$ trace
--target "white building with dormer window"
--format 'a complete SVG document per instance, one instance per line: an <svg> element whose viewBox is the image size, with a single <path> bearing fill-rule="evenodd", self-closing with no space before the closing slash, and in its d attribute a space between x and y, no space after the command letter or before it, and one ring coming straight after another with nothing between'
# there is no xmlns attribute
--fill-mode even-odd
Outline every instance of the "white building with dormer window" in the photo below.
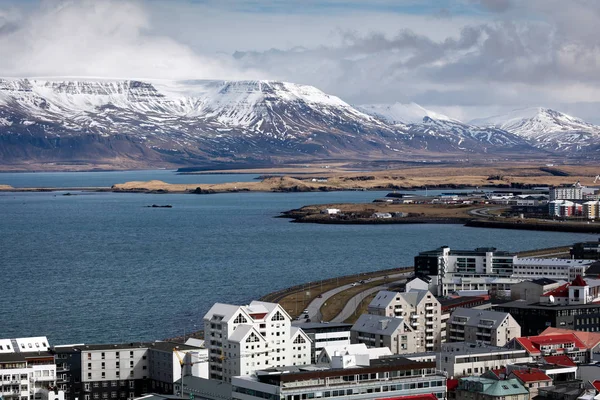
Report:
<svg viewBox="0 0 600 400"><path fill-rule="evenodd" d="M291 318L279 304L255 301L246 306L240 306L218 303L214 304L204 317L205 345L209 352L209 378L231 382L231 377L253 375L255 371L274 367L278 367L311 364L311 342L309 337L299 328L291 326Z"/></svg>

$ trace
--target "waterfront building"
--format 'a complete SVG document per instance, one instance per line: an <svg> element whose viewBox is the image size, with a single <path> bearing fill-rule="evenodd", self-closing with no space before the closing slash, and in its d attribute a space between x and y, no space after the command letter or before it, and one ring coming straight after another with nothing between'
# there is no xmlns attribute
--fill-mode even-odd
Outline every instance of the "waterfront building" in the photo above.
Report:
<svg viewBox="0 0 600 400"><path fill-rule="evenodd" d="M311 358L312 362L316 362L316 358L324 347L329 346L343 346L348 345L352 342L350 340L352 324L327 322L328 323L298 322L292 322L292 325L298 327L303 330L306 335L311 339Z"/></svg>
<svg viewBox="0 0 600 400"><path fill-rule="evenodd" d="M173 383L182 377L182 372L187 376L208 376L208 351L197 347L169 342L140 342L121 344L83 344L56 346L52 348L57 369L59 387L65 391L65 400L131 399L147 392L162 393L173 393ZM180 360L185 364L183 369Z"/></svg>
<svg viewBox="0 0 600 400"><path fill-rule="evenodd" d="M599 208L600 203L597 199L596 201L590 201L583 203L583 216L590 220L596 219L600 217L600 213Z"/></svg>
<svg viewBox="0 0 600 400"><path fill-rule="evenodd" d="M183 390L182 391L181 379L176 381L174 384L174 391L178 395L165 396L167 397L159 396L153 398L143 397L135 400L178 400L182 399L199 400L232 400L232 388L231 384L226 382L193 376L186 376L184 380Z"/></svg>
<svg viewBox="0 0 600 400"><path fill-rule="evenodd" d="M579 200L583 199L583 187L576 185L572 186L564 187L559 187L551 188L549 192L549 201L562 200Z"/></svg>
<svg viewBox="0 0 600 400"><path fill-rule="evenodd" d="M53 356L49 351L48 341L46 337L28 337L30 338L0 339L0 398L8 400L50 400L57 396L62 396L63 392L56 389L56 367Z"/></svg>
<svg viewBox="0 0 600 400"><path fill-rule="evenodd" d="M447 338L448 342L482 343L487 345L500 346L504 346L513 339L521 336L521 327L510 314L506 313L487 310L472 309L464 308L458 308L452 314L447 324L448 326Z"/></svg>
<svg viewBox="0 0 600 400"><path fill-rule="evenodd" d="M596 241L592 241L576 243L573 246L570 250L571 256L576 259L581 259L600 260L600 240Z"/></svg>
<svg viewBox="0 0 600 400"><path fill-rule="evenodd" d="M352 343L361 343L370 347L381 348L387 348L394 354L405 354L417 352L422 347L425 342L425 334L424 330L414 330L408 325L408 321L401 317L387 317L378 315L362 314L353 326L351 330L351 339Z"/></svg>
<svg viewBox="0 0 600 400"><path fill-rule="evenodd" d="M422 290L413 290L409 292L380 291L371 302L368 307L368 314L397 318L402 317L410 329L416 333L415 338L415 346L412 352L431 351L438 349L444 338L442 335L442 319L441 304L430 291ZM352 330L360 329L356 323ZM403 328L402 330L408 332Z"/></svg>
<svg viewBox="0 0 600 400"><path fill-rule="evenodd" d="M567 280L572 281L579 275L583 276L588 267L594 262L592 260L570 259L560 259L554 258L550 259L538 258L520 258L516 257L513 266L513 273L511 277L521 279L533 279L542 277L557 280Z"/></svg>
<svg viewBox="0 0 600 400"><path fill-rule="evenodd" d="M204 317L205 345L209 351L210 378L230 382L233 376L251 375L258 370L267 368L311 364L311 339L299 328L291 325L291 318L279 304L258 301L254 301L246 306L241 306L217 303L213 305Z"/></svg>
<svg viewBox="0 0 600 400"><path fill-rule="evenodd" d="M340 357L335 367L316 365L303 366L275 367L263 370L258 370L254 376L232 377L232 398L240 400L267 399L277 400L282 399L288 400L337 397L347 399L396 399L405 396L420 396L432 394L439 399L446 398L446 377L435 370L435 362L417 362L398 356L370 360L366 363L355 363L353 359Z"/></svg>
<svg viewBox="0 0 600 400"><path fill-rule="evenodd" d="M456 400L502 400L510 398L512 400L528 400L530 399L528 390L516 379L497 380L481 377L472 376L460 378L458 386L455 390Z"/></svg>
<svg viewBox="0 0 600 400"><path fill-rule="evenodd" d="M516 257L514 254L502 251L498 251L494 248L478 248L474 250L452 250L446 245L435 250L422 252L414 258L415 274L427 275L432 279L432 283L437 289L436 295L445 296L457 291L473 291L510 290L510 285L519 281L510 278L513 272L513 264Z"/></svg>

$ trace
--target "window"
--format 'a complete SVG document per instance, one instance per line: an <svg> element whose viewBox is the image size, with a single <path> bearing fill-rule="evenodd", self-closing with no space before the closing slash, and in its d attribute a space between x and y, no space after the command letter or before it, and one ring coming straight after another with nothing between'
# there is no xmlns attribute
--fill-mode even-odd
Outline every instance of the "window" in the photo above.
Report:
<svg viewBox="0 0 600 400"><path fill-rule="evenodd" d="M103 351L101 354L101 359L105 359L105 354Z"/></svg>
<svg viewBox="0 0 600 400"><path fill-rule="evenodd" d="M271 319L273 321L284 321L285 319L279 311L277 311Z"/></svg>
<svg viewBox="0 0 600 400"><path fill-rule="evenodd" d="M234 320L233 322L236 323L247 323L247 319L240 313Z"/></svg>

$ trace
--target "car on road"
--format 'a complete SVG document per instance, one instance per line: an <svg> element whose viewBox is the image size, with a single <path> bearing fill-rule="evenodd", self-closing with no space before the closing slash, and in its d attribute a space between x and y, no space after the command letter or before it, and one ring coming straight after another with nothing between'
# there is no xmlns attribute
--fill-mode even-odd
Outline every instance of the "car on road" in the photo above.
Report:
<svg viewBox="0 0 600 400"><path fill-rule="evenodd" d="M351 285L352 287L357 286L358 283L357 282L353 282Z"/></svg>

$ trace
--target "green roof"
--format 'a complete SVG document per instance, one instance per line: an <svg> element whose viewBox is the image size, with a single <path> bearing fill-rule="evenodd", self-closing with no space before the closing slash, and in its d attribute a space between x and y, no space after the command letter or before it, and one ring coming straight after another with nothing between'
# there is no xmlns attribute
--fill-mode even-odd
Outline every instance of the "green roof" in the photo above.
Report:
<svg viewBox="0 0 600 400"><path fill-rule="evenodd" d="M480 392L486 395L497 397L524 394L528 394L527 390L517 379L497 380L487 378L471 376L473 377L460 378L459 390L465 390L473 392Z"/></svg>

